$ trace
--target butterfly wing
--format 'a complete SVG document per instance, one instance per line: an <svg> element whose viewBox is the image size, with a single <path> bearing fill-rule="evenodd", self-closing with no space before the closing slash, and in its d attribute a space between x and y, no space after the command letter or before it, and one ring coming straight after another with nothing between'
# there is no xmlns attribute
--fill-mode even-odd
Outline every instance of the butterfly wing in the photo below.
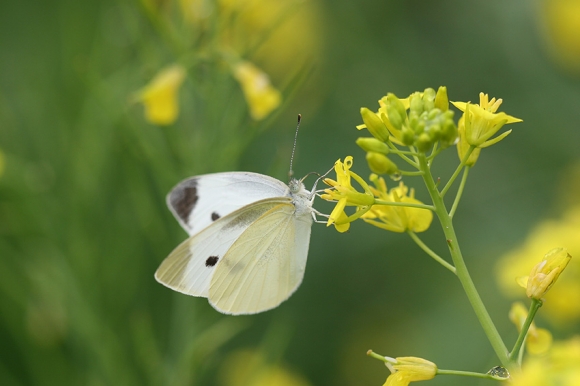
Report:
<svg viewBox="0 0 580 386"><path fill-rule="evenodd" d="M191 235L199 232L221 217L225 216L243 207L260 200L271 198L288 196L288 186L278 180L268 176L249 172L227 172L211 174L192 177L181 182L171 190L167 197L168 207L185 230Z"/></svg>
<svg viewBox="0 0 580 386"><path fill-rule="evenodd" d="M162 263L155 273L156 280L162 284L176 291L194 296L209 297L210 280L214 272L223 263L223 258L234 243L247 229L267 212L281 205L292 206L288 197L279 197L259 201L233 212L213 222L204 229L190 237L178 246Z"/></svg>
<svg viewBox="0 0 580 386"><path fill-rule="evenodd" d="M301 283L305 270L312 220L310 212L305 211L297 215L294 203L287 202L270 207L247 228L231 246L220 262L210 280L209 293L209 301L219 311L230 314L253 314L276 307L293 293Z"/></svg>

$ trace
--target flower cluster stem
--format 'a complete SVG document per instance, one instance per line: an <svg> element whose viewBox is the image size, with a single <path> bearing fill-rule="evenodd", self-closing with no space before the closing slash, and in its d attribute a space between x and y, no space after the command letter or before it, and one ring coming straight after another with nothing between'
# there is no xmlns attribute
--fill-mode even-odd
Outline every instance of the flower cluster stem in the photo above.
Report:
<svg viewBox="0 0 580 386"><path fill-rule="evenodd" d="M532 303L531 303L527 317L523 325L519 335L509 356L510 362L514 363L519 361L519 353L525 340L528 331L537 312L542 305L542 300L532 299Z"/></svg>
<svg viewBox="0 0 580 386"><path fill-rule="evenodd" d="M511 364L508 355L508 351L483 302L471 278L461 252L455 231L453 226L452 219L447 210L441 193L438 190L432 175L429 169L425 154L419 157L420 170L424 171L423 178L430 195L447 241L450 253L456 270L456 274L462 285L470 303L490 343L503 366L507 367Z"/></svg>

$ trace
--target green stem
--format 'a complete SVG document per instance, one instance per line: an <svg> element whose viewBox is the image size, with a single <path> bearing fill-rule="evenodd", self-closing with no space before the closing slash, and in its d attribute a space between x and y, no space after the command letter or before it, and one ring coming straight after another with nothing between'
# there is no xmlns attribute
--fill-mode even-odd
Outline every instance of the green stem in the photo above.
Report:
<svg viewBox="0 0 580 386"><path fill-rule="evenodd" d="M444 197L447 192L452 185L459 174L465 165L470 156L475 149L475 146L472 145L468 151L447 183L441 192L441 197Z"/></svg>
<svg viewBox="0 0 580 386"><path fill-rule="evenodd" d="M407 232L409 235L415 242L419 247L435 260L446 268L453 273L456 274L456 270L455 267L446 261L429 248L414 232L408 230Z"/></svg>
<svg viewBox="0 0 580 386"><path fill-rule="evenodd" d="M452 219L453 218L463 193L467 178L470 168L470 166L466 166L461 180L459 188L450 212L449 211L449 215Z"/></svg>
<svg viewBox="0 0 580 386"><path fill-rule="evenodd" d="M417 153L412 151L403 151L399 149L393 144L390 141L386 143L390 148L389 152L397 155L406 162L417 169L419 169L419 165L411 159L404 154L406 154L411 155L416 158Z"/></svg>
<svg viewBox="0 0 580 386"><path fill-rule="evenodd" d="M402 170L398 171L399 174L407 176L419 176L423 175L423 172L421 171L400 171Z"/></svg>
<svg viewBox="0 0 580 386"><path fill-rule="evenodd" d="M423 154L419 159L421 169L425 172L423 178L432 200L435 207L435 211L438 217L445 235L453 262L456 269L456 273L461 283L475 313L490 343L503 366L508 367L510 363L507 349L482 301L470 276L462 255L453 225L452 220L448 213L442 196L437 189L430 171L428 167L426 158Z"/></svg>
<svg viewBox="0 0 580 386"><path fill-rule="evenodd" d="M466 371L448 370L438 369L437 371L437 375L453 375L473 377L493 380L504 381L509 381L509 378L504 378L488 374L473 372Z"/></svg>
<svg viewBox="0 0 580 386"><path fill-rule="evenodd" d="M416 204L404 202L384 201L379 199L375 199L373 205L381 205L396 206L409 207L414 208L425 209L433 211L435 211L435 207L430 205L420 204Z"/></svg>
<svg viewBox="0 0 580 386"><path fill-rule="evenodd" d="M526 319L522 327L519 335L509 356L510 361L514 362L518 362L519 354L525 340L528 331L537 312L542 305L542 300L533 299Z"/></svg>

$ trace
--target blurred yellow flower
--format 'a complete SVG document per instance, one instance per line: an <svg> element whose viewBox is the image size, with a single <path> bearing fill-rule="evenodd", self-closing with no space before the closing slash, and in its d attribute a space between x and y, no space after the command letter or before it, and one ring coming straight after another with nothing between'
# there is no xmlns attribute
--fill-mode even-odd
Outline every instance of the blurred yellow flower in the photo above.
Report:
<svg viewBox="0 0 580 386"><path fill-rule="evenodd" d="M512 374L512 386L576 386L580 384L580 337L577 336L565 341L556 342L546 355L540 356L529 357L524 360L522 371L518 373Z"/></svg>
<svg viewBox="0 0 580 386"><path fill-rule="evenodd" d="M565 245L572 255L580 255L580 207L569 207L565 216L557 220L545 220L534 227L523 244L519 247L505 254L498 262L497 269L498 281L503 292L510 296L521 297L521 290L514 279L526 274L536 262L538 251L547 251L555 245ZM566 273L558 279L558 284L551 289L545 296L545 302L542 308L544 316L556 322L567 323L577 321L580 317L580 259L572 259L566 269Z"/></svg>
<svg viewBox="0 0 580 386"><path fill-rule="evenodd" d="M481 147L486 147L495 144L507 136L512 131L509 130L493 139L489 139L493 136L506 124L521 122L522 120L506 114L502 112L496 113L497 110L502 103L502 99L497 99L493 98L489 100L488 94L480 93L480 104L475 104L460 102L452 102L453 105L464 113L464 131L465 141L470 145Z"/></svg>
<svg viewBox="0 0 580 386"><path fill-rule="evenodd" d="M580 74L580 2L576 0L542 0L538 8L538 20L543 24L548 51L564 68L577 74Z"/></svg>
<svg viewBox="0 0 580 386"><path fill-rule="evenodd" d="M433 379L437 372L437 366L433 363L424 359L416 357L402 357L392 358L386 357L387 360L386 365L392 373L387 379L383 386L407 386L411 382Z"/></svg>
<svg viewBox="0 0 580 386"><path fill-rule="evenodd" d="M293 372L281 365L273 363L269 363L261 352L256 350L240 350L234 352L225 358L222 369L220 372L222 380L221 385L226 386L308 386L311 384L297 373Z"/></svg>
<svg viewBox="0 0 580 386"><path fill-rule="evenodd" d="M139 92L138 99L145 105L145 116L148 121L154 124L161 125L168 125L174 123L177 118L179 111L179 104L177 99L179 89L185 78L186 72L182 66L178 65L173 65L162 70L154 77L152 81Z"/></svg>
<svg viewBox="0 0 580 386"><path fill-rule="evenodd" d="M548 252L545 256L543 260L534 266L529 276L525 277L521 277L517 279L518 284L524 288L526 288L526 295L530 298L541 300L554 284L571 259L571 256L565 248L555 248Z"/></svg>
<svg viewBox="0 0 580 386"><path fill-rule="evenodd" d="M234 76L241 86L247 103L249 107L252 118L256 120L262 120L280 105L282 97L279 91L271 85L269 78L265 73L252 64L246 61L241 61L236 64L233 69Z"/></svg>
<svg viewBox="0 0 580 386"><path fill-rule="evenodd" d="M389 231L398 232L405 232L409 230L415 232L422 232L428 229L433 219L433 213L427 209L400 206L384 205L376 204L371 207L369 211L362 216L363 220L370 224ZM388 190L384 179L373 174L370 179L375 185L375 187L369 187L377 199L384 201L417 204L423 204L422 202L414 198L414 190L409 188L400 182L399 186Z"/></svg>
<svg viewBox="0 0 580 386"><path fill-rule="evenodd" d="M544 353L550 348L552 341L552 335L548 330L541 328L537 328L533 321L528 330L526 338L526 345L528 352L535 355ZM509 313L509 318L516 326L519 332L520 332L528 315L528 312L523 303L519 302L513 303Z"/></svg>
<svg viewBox="0 0 580 386"><path fill-rule="evenodd" d="M338 202L330 215L327 224L329 226L334 224L337 231L344 232L348 230L351 222L357 219L369 210L374 201L373 195L369 187L363 179L355 173L350 170L353 163L353 156L346 156L344 162L337 160L334 167L337 177L336 181L329 178L324 178L324 183L332 187L324 190L325 193L320 196L324 200ZM359 192L351 185L351 177L360 184L364 191L364 193ZM353 215L348 216L344 210L347 205L358 207Z"/></svg>

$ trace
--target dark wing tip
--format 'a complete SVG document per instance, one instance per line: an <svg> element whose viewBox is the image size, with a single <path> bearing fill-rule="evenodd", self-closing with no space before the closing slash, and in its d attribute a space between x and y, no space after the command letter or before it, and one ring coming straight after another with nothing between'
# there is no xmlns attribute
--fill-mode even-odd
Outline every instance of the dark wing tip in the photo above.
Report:
<svg viewBox="0 0 580 386"><path fill-rule="evenodd" d="M172 210L183 222L187 224L190 216L199 198L197 186L197 179L193 178L182 182L173 189L169 194L167 198L168 204Z"/></svg>

